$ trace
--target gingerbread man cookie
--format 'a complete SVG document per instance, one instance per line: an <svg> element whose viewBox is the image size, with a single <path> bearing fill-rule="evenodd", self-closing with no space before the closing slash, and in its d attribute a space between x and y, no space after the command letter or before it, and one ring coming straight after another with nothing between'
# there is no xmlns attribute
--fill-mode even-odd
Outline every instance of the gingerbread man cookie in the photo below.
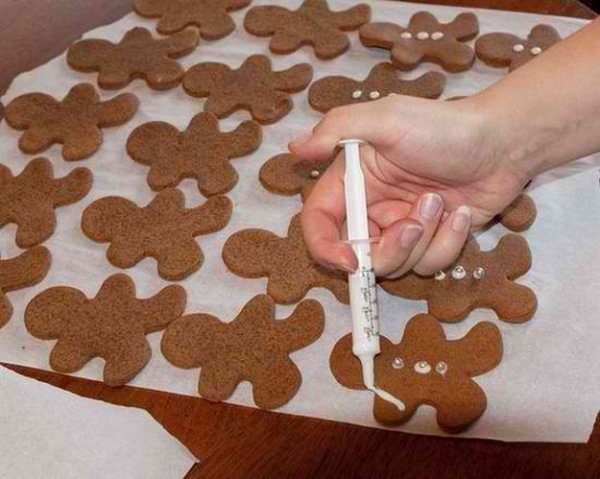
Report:
<svg viewBox="0 0 600 479"><path fill-rule="evenodd" d="M141 371L150 359L152 353L146 335L163 329L170 323L183 314L186 301L186 293L182 287L174 285L163 288L158 294L146 299L136 299L135 286L129 275L115 274L105 281L94 299L89 299L80 291L74 288L61 286L48 289L37 295L28 305L25 312L25 324L28 331L37 338L47 340L58 339L50 355L50 365L54 371L69 373L77 372L92 359L98 357L104 359L104 382L111 387L126 384Z"/></svg>
<svg viewBox="0 0 600 479"><path fill-rule="evenodd" d="M63 145L62 152L64 159L68 161L81 160L94 154L99 148L103 140L102 128L121 125L130 120L136 112L139 103L137 97L130 93L121 94L107 101L100 101L99 95L91 84L83 83L73 87L61 102L48 95L40 93L32 93L19 96L9 103L5 112L7 124L18 130L25 130L19 141L19 147L23 152L35 154L43 151L55 143Z"/></svg>
<svg viewBox="0 0 600 479"><path fill-rule="evenodd" d="M495 67L508 67L508 71L512 71L526 63L561 40L561 37L555 29L548 25L542 24L534 27L530 32L526 40L515 35L507 33L493 33L482 35L475 44L475 50L478 58L488 65Z"/></svg>
<svg viewBox="0 0 600 479"><path fill-rule="evenodd" d="M395 66L402 70L412 70L423 62L430 62L438 64L450 72L459 72L467 70L471 67L475 59L475 54L471 46L463 43L477 36L479 27L477 17L472 13L462 13L458 15L450 23L440 23L435 16L428 12L421 11L412 16L407 28L391 23L381 22L364 25L360 30L360 39L365 46L383 48L391 51L391 57Z"/></svg>
<svg viewBox="0 0 600 479"><path fill-rule="evenodd" d="M262 185L269 191L276 194L290 196L300 193L303 202L308 197L314 186L320 177L335 159L336 153L326 160L315 162L302 161L290 153L285 153L274 156L264 163L259 172L259 179Z"/></svg>
<svg viewBox="0 0 600 479"><path fill-rule="evenodd" d="M535 221L537 214L537 210L533 199L528 195L524 193L516 198L509 206L505 208L499 216L499 220L506 228L516 232L521 232L527 230Z"/></svg>
<svg viewBox="0 0 600 479"><path fill-rule="evenodd" d="M92 184L92 173L86 168L76 168L63 178L54 178L52 165L48 159L39 157L30 161L19 175L13 176L10 170L5 166L0 164L0 227L10 223L17 224L16 243L19 247L24 249L41 243L50 237L56 228L56 216L54 212L54 208L74 203L82 199L90 191Z"/></svg>
<svg viewBox="0 0 600 479"><path fill-rule="evenodd" d="M280 71L273 71L270 59L263 55L252 55L246 59L238 69L233 70L225 64L210 62L194 65L186 74L183 81L183 87L188 94L195 97L208 97L203 109L222 119L238 109L245 109L251 114L253 119L262 124L274 123L289 113L294 105L289 94L298 92L306 88L312 79L312 67L308 64L298 64L288 69Z"/></svg>
<svg viewBox="0 0 600 479"><path fill-rule="evenodd" d="M401 79L396 69L389 63L380 63L375 66L363 81L359 81L341 76L333 76L325 77L313 83L309 90L309 103L315 110L325 113L335 107L379 99L394 94L406 95L426 98L437 98L442 94L446 81L445 76L438 72L428 72L413 80L405 80Z"/></svg>
<svg viewBox="0 0 600 479"><path fill-rule="evenodd" d="M220 132L218 119L210 113L200 113L193 117L187 129L182 133L167 122L150 122L137 127L130 135L127 142L127 152L134 161L149 166L148 184L154 191L178 185L184 178L194 178L197 182L199 191L206 197L224 193L232 189L238 181L237 171L228 163L230 159L250 154L259 147L262 137L259 124L253 121L244 121L235 130L228 132Z"/></svg>
<svg viewBox="0 0 600 479"><path fill-rule="evenodd" d="M134 0L134 9L138 15L149 18L159 18L157 25L157 31L162 34L171 34L179 31L188 26L198 27L201 37L208 40L215 40L225 37L235 30L235 24L229 12L243 8L250 4L251 0Z"/></svg>
<svg viewBox="0 0 600 479"><path fill-rule="evenodd" d="M519 235L509 234L501 238L496 248L490 251L481 251L478 242L473 238L469 239L454 266L439 272L433 277L424 277L411 273L398 279L381 281L381 286L389 293L409 299L427 300L429 313L441 321L454 322L464 319L473 310L479 308L488 308L494 310L500 319L509 323L519 323L529 320L535 313L537 306L536 296L530 288L516 283L515 279L525 274L531 268L531 254L526 240Z"/></svg>
<svg viewBox="0 0 600 479"><path fill-rule="evenodd" d="M84 72L98 72L98 85L105 89L116 89L123 88L136 78L143 78L152 89L163 90L171 88L179 84L185 72L182 66L174 59L185 55L193 51L198 44L198 35L194 29L188 29L167 38L155 39L147 29L140 27L135 27L127 32L121 41L116 44L106 40L94 39L87 39L77 42L68 49L67 62L73 69Z"/></svg>
<svg viewBox="0 0 600 479"><path fill-rule="evenodd" d="M177 367L186 368L201 368L198 390L202 397L211 401L222 401L228 399L241 381L249 381L253 387L253 397L257 406L264 409L275 409L289 402L301 386L302 379L301 372L291 359L289 354L315 342L322 334L324 327L324 311L316 300L303 300L287 319L275 319L275 302L268 295L258 295L249 301L233 321L226 323L211 315L205 314L188 315L174 321L165 332L162 339L162 352L166 359Z"/></svg>
<svg viewBox="0 0 600 479"><path fill-rule="evenodd" d="M159 276L167 280L181 280L200 268L205 258L194 237L214 232L224 228L231 218L232 206L231 202L227 197L217 196L209 198L203 205L186 210L184 194L178 189L167 189L162 191L146 207L140 208L134 203L122 197L107 197L97 200L85 209L82 216L82 229L89 238L100 243L111 242L107 254L108 260L117 267L126 268L132 267L145 257L152 257L157 260Z"/></svg>
<svg viewBox="0 0 600 479"><path fill-rule="evenodd" d="M335 58L349 49L350 43L344 31L355 30L370 20L370 7L365 4L360 4L343 11L331 11L326 0L304 0L300 7L293 11L283 7L273 5L252 7L247 13L244 20L244 26L249 33L262 37L272 36L269 49L275 54L288 54L296 51L304 45L309 45L313 47L317 57L323 60Z"/></svg>
<svg viewBox="0 0 600 479"><path fill-rule="evenodd" d="M288 304L299 302L311 288L320 287L329 289L339 301L348 304L349 296L346 275L339 271L331 271L315 263L305 245L303 240L299 214L291 219L286 239L261 229L246 229L233 234L225 243L222 254L224 262L232 272L242 277L251 278L268 277L267 292L277 303Z"/></svg>
<svg viewBox="0 0 600 479"><path fill-rule="evenodd" d="M503 354L502 339L499 329L493 323L481 322L476 325L462 338L455 340L447 340L443 330L436 319L429 315L421 314L411 319L406 326L402 341L396 344L381 336L381 353L375 357L375 377L378 386L404 402L406 409L402 411L392 404L375 395L373 413L377 421L387 426L399 425L409 420L421 405L428 405L436 409L438 427L450 433L461 432L478 420L486 410L487 400L484 391L472 378L491 371L500 363ZM350 334L343 337L335 346L330 357L330 368L337 381L345 387L358 390L365 390L360 361L352 352L352 338Z"/></svg>
<svg viewBox="0 0 600 479"><path fill-rule="evenodd" d="M13 312L12 306L6 296L7 292L25 288L40 283L45 277L51 265L51 254L44 246L37 246L23 252L19 256L8 259L0 259L0 328L8 322Z"/></svg>

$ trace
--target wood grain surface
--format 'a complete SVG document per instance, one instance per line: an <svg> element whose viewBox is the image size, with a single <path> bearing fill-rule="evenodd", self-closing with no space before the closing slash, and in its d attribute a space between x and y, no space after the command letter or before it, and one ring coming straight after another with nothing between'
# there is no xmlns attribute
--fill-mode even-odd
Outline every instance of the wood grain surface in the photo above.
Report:
<svg viewBox="0 0 600 479"><path fill-rule="evenodd" d="M5 365L17 372L83 396L116 404L144 408L172 434L185 444L202 461L189 472L186 478L236 478L371 477L375 478L400 477L407 479L450 478L545 478L600 478L600 421L596 421L595 432L587 445L536 444L507 444L494 441L436 438L368 428L321 420L286 415L226 404L213 404L201 399L131 387L109 388L101 383L19 366ZM0 93L17 73L33 68L58 54L82 33L96 26L114 21L130 9L130 0L0 0ZM431 3L512 10L591 18L595 17L593 11L574 0L438 0Z"/></svg>

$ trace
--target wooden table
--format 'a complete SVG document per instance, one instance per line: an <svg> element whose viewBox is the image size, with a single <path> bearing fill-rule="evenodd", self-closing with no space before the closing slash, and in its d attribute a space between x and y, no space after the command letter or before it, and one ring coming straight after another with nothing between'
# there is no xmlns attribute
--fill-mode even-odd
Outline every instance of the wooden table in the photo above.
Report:
<svg viewBox="0 0 600 479"><path fill-rule="evenodd" d="M19 366L6 365L17 372L78 394L116 404L144 408L172 434L185 444L203 462L194 467L185 478L358 477L394 477L426 479L431 478L600 478L600 423L598 419L591 441L584 445L532 444L507 444L493 441L438 438L406 434L280 414L225 404L213 404L201 399L129 387L109 388L101 383ZM27 20L3 10L3 3L11 0L0 0L0 40L0 56L15 72L38 65L66 47L65 41L94 26L88 21L76 22L72 13L65 22L73 27L73 36L64 35L64 28L54 34L45 32L46 38L56 38L55 43L40 49L22 47L27 31L47 14L48 2L29 1L31 8L23 8L23 2L18 2L20 12L28 11ZM590 18L596 17L593 12L575 0L440 0L433 3L536 12ZM127 9L128 0L98 1L93 5L88 1L79 0L98 10L97 24L107 22ZM11 51L11 41L20 45L21 66L2 54ZM109 2L112 8L99 8Z"/></svg>

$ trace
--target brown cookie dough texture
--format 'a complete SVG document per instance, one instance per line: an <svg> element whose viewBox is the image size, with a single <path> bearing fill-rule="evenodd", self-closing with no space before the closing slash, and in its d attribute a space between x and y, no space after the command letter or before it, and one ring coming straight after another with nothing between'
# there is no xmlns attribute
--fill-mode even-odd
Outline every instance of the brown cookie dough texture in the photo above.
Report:
<svg viewBox="0 0 600 479"><path fill-rule="evenodd" d="M113 265L123 268L131 268L147 256L157 259L159 276L167 280L181 280L200 268L204 260L204 256L194 237L214 232L225 227L231 217L232 207L231 201L227 197L217 196L209 198L203 205L190 209L186 209L184 196L179 189L166 189L157 194L150 204L142 208L125 198L113 196L99 199L86 208L82 216L82 229L89 238L100 243L111 243L107 251L107 258Z"/></svg>
<svg viewBox="0 0 600 479"><path fill-rule="evenodd" d="M185 290L181 286L173 285L164 288L154 296L146 299L136 299L135 286L129 275L117 274L107 278L94 299L89 299L80 291L74 288L61 286L48 289L37 295L28 305L25 312L25 324L28 331L37 338L47 340L58 340L50 353L50 365L55 372L72 373L81 369L92 359L98 357L104 359L104 382L110 386L123 385L135 377L149 361L152 353L146 335L163 329L184 312L186 300Z"/></svg>
<svg viewBox="0 0 600 479"><path fill-rule="evenodd" d="M475 42L475 50L478 58L488 65L495 67L508 67L508 71L512 71L526 63L540 54L561 40L560 36L554 28L548 25L540 24L533 28L526 39L521 38L515 35L507 33L491 33L483 35Z"/></svg>
<svg viewBox="0 0 600 479"><path fill-rule="evenodd" d="M12 314L13 310L12 306L6 296L7 292L25 288L40 283L45 277L51 265L51 255L48 249L42 246L37 246L23 252L19 256L8 259L0 259L0 328L8 322Z"/></svg>
<svg viewBox="0 0 600 479"><path fill-rule="evenodd" d="M508 229L512 231L519 232L527 230L535 221L537 214L537 210L533 199L528 195L524 193L516 198L499 216L500 222Z"/></svg>
<svg viewBox="0 0 600 479"><path fill-rule="evenodd" d="M394 94L405 95L426 98L437 98L442 94L446 81L445 76L438 72L428 72L413 80L404 80L400 78L398 70L390 63L380 63L375 66L363 81L358 81L344 76L331 76L323 78L313 83L309 90L309 103L315 110L325 113L335 107L375 100Z"/></svg>
<svg viewBox="0 0 600 479"><path fill-rule="evenodd" d="M401 343L395 344L381 336L381 352L375 359L375 380L378 387L389 392L406 404L406 410L401 411L394 405L375 396L373 411L376 421L388 426L399 425L409 420L421 404L436 408L438 426L450 434L463 431L479 419L486 409L487 401L484 391L472 378L491 371L500 363L503 354L502 339L499 329L493 323L481 322L474 326L463 338L448 341L441 326L431 315L421 314L408 321ZM364 390L360 360L352 354L352 338L350 334L343 337L335 346L330 357L330 368L338 382L346 388Z"/></svg>
<svg viewBox="0 0 600 479"><path fill-rule="evenodd" d="M91 171L86 168L76 168L63 178L54 178L53 169L49 160L40 157L32 160L28 163L20 174L13 176L10 170L5 166L0 164L0 228L7 224L12 223L17 224L16 243L20 248L26 249L41 243L52 235L56 226L56 217L54 208L74 203L80 200L90 191L93 181Z"/></svg>
<svg viewBox="0 0 600 479"><path fill-rule="evenodd" d="M242 277L251 278L268 277L267 292L278 304L289 304L297 302L303 298L311 288L320 287L330 290L339 301L348 304L349 296L346 275L339 271L331 271L315 263L305 245L303 240L299 214L291 219L287 237L283 238L263 229L246 229L233 234L225 243L222 254L226 266L234 273Z"/></svg>
<svg viewBox="0 0 600 479"><path fill-rule="evenodd" d="M98 72L98 85L105 89L121 89L137 78L144 79L151 88L158 90L164 90L174 87L179 84L185 72L182 66L174 59L185 55L193 51L198 44L198 35L194 29L187 29L167 38L155 39L147 29L140 27L135 27L127 32L121 41L116 44L102 39L86 39L75 43L68 49L67 60L69 66L76 70L84 72Z"/></svg>
<svg viewBox="0 0 600 479"><path fill-rule="evenodd" d="M509 234L501 238L494 250L482 251L474 238L469 239L454 266L439 272L433 277L425 277L412 273L395 280L383 280L380 284L387 292L404 298L427 301L429 314L442 321L455 322L466 318L471 311L478 308L486 308L494 310L500 319L509 323L520 323L529 320L535 313L537 306L536 296L530 288L516 283L515 279L525 274L531 268L531 254L526 240L519 235Z"/></svg>
<svg viewBox="0 0 600 479"><path fill-rule="evenodd" d="M272 36L269 49L275 54L288 54L294 52L305 45L313 46L317 58L324 60L335 58L349 49L350 43L344 31L354 30L369 21L371 12L369 6L365 4L360 4L343 11L331 11L325 0L305 0L297 10L292 11L284 7L272 5L252 7L247 13L244 20L244 26L249 33L262 37Z"/></svg>
<svg viewBox="0 0 600 479"><path fill-rule="evenodd" d="M262 185L270 192L281 195L290 196L300 193L303 202L307 199L315 184L335 159L336 154L325 160L316 162L310 161L304 161L289 153L285 153L274 156L264 163L259 172L259 179Z"/></svg>
<svg viewBox="0 0 600 479"><path fill-rule="evenodd" d="M312 67L308 64L298 64L283 71L273 71L269 57L262 55L252 55L246 59L238 69L233 70L225 64L210 62L194 65L185 75L182 86L188 94L195 97L208 97L203 109L222 119L239 109L247 110L255 120L262 124L274 123L289 113L294 105L289 93L300 92L307 87L312 78Z"/></svg>
<svg viewBox="0 0 600 479"><path fill-rule="evenodd" d="M134 0L134 9L138 15L149 18L158 18L157 31L162 34L171 34L182 30L189 25L199 28L200 36L205 39L212 40L223 38L235 30L235 24L229 12L243 8L250 4L251 0Z"/></svg>
<svg viewBox="0 0 600 479"><path fill-rule="evenodd" d="M392 61L396 67L402 70L412 70L423 62L430 62L438 64L450 72L459 72L467 70L471 67L475 59L475 54L471 46L463 43L477 36L479 27L477 17L472 13L461 13L452 21L448 23L440 23L432 13L423 11L415 14L411 17L408 27L403 27L392 23L380 22L364 25L360 30L360 39L365 46L382 48L390 50Z"/></svg>
<svg viewBox="0 0 600 479"><path fill-rule="evenodd" d="M287 319L275 319L275 302L268 295L258 295L248 302L234 320L226 323L209 314L191 314L174 321L165 332L162 341L162 352L166 359L177 367L186 368L201 368L198 390L202 397L211 401L222 401L228 399L242 380L252 383L254 401L258 407L265 409L275 409L289 402L301 386L302 380L301 372L290 357L290 353L308 346L320 337L324 328L324 312L320 304L313 300L302 301Z"/></svg>
<svg viewBox="0 0 600 479"><path fill-rule="evenodd" d="M91 84L81 83L72 88L64 99L59 101L48 95L41 93L31 93L19 96L9 103L5 112L7 123L13 128L26 131L20 136L19 147L24 153L37 154L57 143L63 145L62 154L65 160L72 161L84 159L94 154L99 148L103 140L102 128L122 125L131 119L135 113L139 103L137 97L130 93L121 94L107 101L100 101L99 95Z"/></svg>
<svg viewBox="0 0 600 479"><path fill-rule="evenodd" d="M230 159L250 154L258 148L262 138L260 125L253 121L244 121L235 130L228 132L220 132L218 119L210 113L200 113L193 117L187 129L181 132L167 122L150 122L137 127L130 135L127 142L127 152L134 161L149 166L148 184L154 191L178 185L184 178L194 178L197 182L199 191L206 197L225 193L233 188L238 180L237 171L229 164Z"/></svg>

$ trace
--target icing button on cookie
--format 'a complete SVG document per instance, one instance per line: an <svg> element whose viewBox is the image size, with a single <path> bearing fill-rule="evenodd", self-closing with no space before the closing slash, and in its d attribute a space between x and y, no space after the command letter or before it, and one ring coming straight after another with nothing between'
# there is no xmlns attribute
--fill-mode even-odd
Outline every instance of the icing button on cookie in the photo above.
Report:
<svg viewBox="0 0 600 479"><path fill-rule="evenodd" d="M357 99L361 97L362 93L362 91L360 90L354 90L356 91L352 92L352 98Z"/></svg>
<svg viewBox="0 0 600 479"><path fill-rule="evenodd" d="M446 279L446 273L443 271L439 271L435 273L434 278L435 280L440 281Z"/></svg>
<svg viewBox="0 0 600 479"><path fill-rule="evenodd" d="M542 51L543 50L539 47L532 47L530 51L532 55L539 55Z"/></svg>
<svg viewBox="0 0 600 479"><path fill-rule="evenodd" d="M420 374L427 374L431 371L431 367L427 361L418 361L414 366L415 371Z"/></svg>
<svg viewBox="0 0 600 479"><path fill-rule="evenodd" d="M484 268L481 267L477 267L473 272L473 276L476 280L480 280L484 279L485 275L485 271Z"/></svg>
<svg viewBox="0 0 600 479"><path fill-rule="evenodd" d="M523 44L518 43L513 46L513 51L519 53L519 52L523 52L525 48Z"/></svg>
<svg viewBox="0 0 600 479"><path fill-rule="evenodd" d="M452 277L459 280L465 278L466 276L466 271L464 267L460 265L458 265L453 268L452 273Z"/></svg>
<svg viewBox="0 0 600 479"><path fill-rule="evenodd" d="M446 362L441 361L437 363L435 370L438 374L442 375L442 376L446 374L448 370L448 366Z"/></svg>
<svg viewBox="0 0 600 479"><path fill-rule="evenodd" d="M404 360L403 362L402 358L394 358L392 365L395 369L400 369L404 367Z"/></svg>
<svg viewBox="0 0 600 479"><path fill-rule="evenodd" d="M445 35L441 32L435 32L431 34L431 39L434 40L439 40L443 38L444 36Z"/></svg>
<svg viewBox="0 0 600 479"><path fill-rule="evenodd" d="M378 99L380 97L380 93L377 91L373 91L369 93L369 98L372 99Z"/></svg>
<svg viewBox="0 0 600 479"><path fill-rule="evenodd" d="M418 32L417 35L416 35L419 40L424 40L429 38L429 34L428 32L420 31L422 32Z"/></svg>

